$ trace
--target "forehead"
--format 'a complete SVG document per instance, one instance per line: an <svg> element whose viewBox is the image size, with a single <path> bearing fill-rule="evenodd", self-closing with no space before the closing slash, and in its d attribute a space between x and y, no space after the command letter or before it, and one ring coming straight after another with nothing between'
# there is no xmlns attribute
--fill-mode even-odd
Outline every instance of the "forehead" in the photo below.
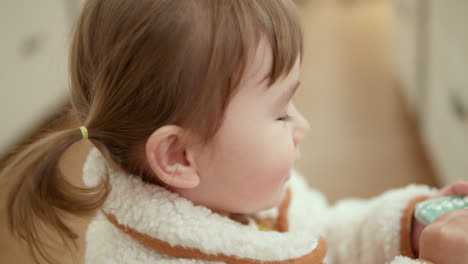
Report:
<svg viewBox="0 0 468 264"><path fill-rule="evenodd" d="M252 54L250 54L247 63L240 85L242 86L240 87L251 86L247 84L258 84L267 79L272 70L273 58L272 50L270 45L263 37L259 42L259 43L256 49L253 49Z"/></svg>
<svg viewBox="0 0 468 264"><path fill-rule="evenodd" d="M270 82L271 78L270 78L274 61L272 49L268 41L261 39L257 47L250 55L242 77L240 81L239 89L238 93L244 93L260 95L271 94L275 94L281 92L283 85L290 86L299 80L300 70L300 56L297 57L295 62L290 71L285 73L277 79L271 84Z"/></svg>

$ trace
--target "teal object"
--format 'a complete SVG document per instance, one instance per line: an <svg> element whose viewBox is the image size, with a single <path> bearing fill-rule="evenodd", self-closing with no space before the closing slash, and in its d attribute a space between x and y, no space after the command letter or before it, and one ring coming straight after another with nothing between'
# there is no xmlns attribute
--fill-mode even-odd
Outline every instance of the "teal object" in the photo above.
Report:
<svg viewBox="0 0 468 264"><path fill-rule="evenodd" d="M445 213L452 210L464 209L468 209L468 196L450 196L446 197L436 200L432 200L419 203L416 206L415 212L415 216L422 224L428 225L433 222L436 218Z"/></svg>

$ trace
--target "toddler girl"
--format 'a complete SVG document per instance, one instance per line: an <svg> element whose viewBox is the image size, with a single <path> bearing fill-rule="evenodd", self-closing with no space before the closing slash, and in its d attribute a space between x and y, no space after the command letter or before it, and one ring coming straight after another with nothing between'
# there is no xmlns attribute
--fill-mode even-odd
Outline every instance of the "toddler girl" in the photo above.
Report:
<svg viewBox="0 0 468 264"><path fill-rule="evenodd" d="M303 40L293 1L283 0L87 0L75 28L70 57L71 97L74 111L82 123L82 127L51 133L28 147L9 162L1 176L14 176L16 183L10 194L8 213L11 230L26 241L37 257L53 262L39 233L41 223L50 225L68 242L77 236L62 218L63 212L82 215L98 211L86 234L86 263L247 263L368 264L467 263L468 213L454 210L426 229L413 218L414 204L429 197L468 193L468 185L459 182L438 194L426 186L413 186L388 192L371 200L345 200L330 208L320 193L308 187L303 178L292 168L299 155L297 147L308 131L308 123L290 100L299 85ZM88 188L79 188L68 182L57 168L58 159L68 147L81 139L88 139L95 145L84 166L83 178Z"/></svg>

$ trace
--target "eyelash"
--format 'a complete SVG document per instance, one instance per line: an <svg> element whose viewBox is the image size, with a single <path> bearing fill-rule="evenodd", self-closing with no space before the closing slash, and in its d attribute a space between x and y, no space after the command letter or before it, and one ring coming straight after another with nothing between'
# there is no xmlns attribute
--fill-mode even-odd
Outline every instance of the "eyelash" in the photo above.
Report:
<svg viewBox="0 0 468 264"><path fill-rule="evenodd" d="M292 117L289 115L287 114L285 115L278 119L278 120L286 122L288 122L292 120Z"/></svg>

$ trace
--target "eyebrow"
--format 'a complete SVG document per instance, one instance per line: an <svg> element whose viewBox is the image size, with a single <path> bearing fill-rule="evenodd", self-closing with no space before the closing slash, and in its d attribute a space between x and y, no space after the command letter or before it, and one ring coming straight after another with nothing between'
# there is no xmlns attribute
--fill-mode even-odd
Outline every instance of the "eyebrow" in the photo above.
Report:
<svg viewBox="0 0 468 264"><path fill-rule="evenodd" d="M291 86L280 96L275 105L278 108L283 106L287 104L291 99L294 95L301 83L299 82L301 81L297 81Z"/></svg>

